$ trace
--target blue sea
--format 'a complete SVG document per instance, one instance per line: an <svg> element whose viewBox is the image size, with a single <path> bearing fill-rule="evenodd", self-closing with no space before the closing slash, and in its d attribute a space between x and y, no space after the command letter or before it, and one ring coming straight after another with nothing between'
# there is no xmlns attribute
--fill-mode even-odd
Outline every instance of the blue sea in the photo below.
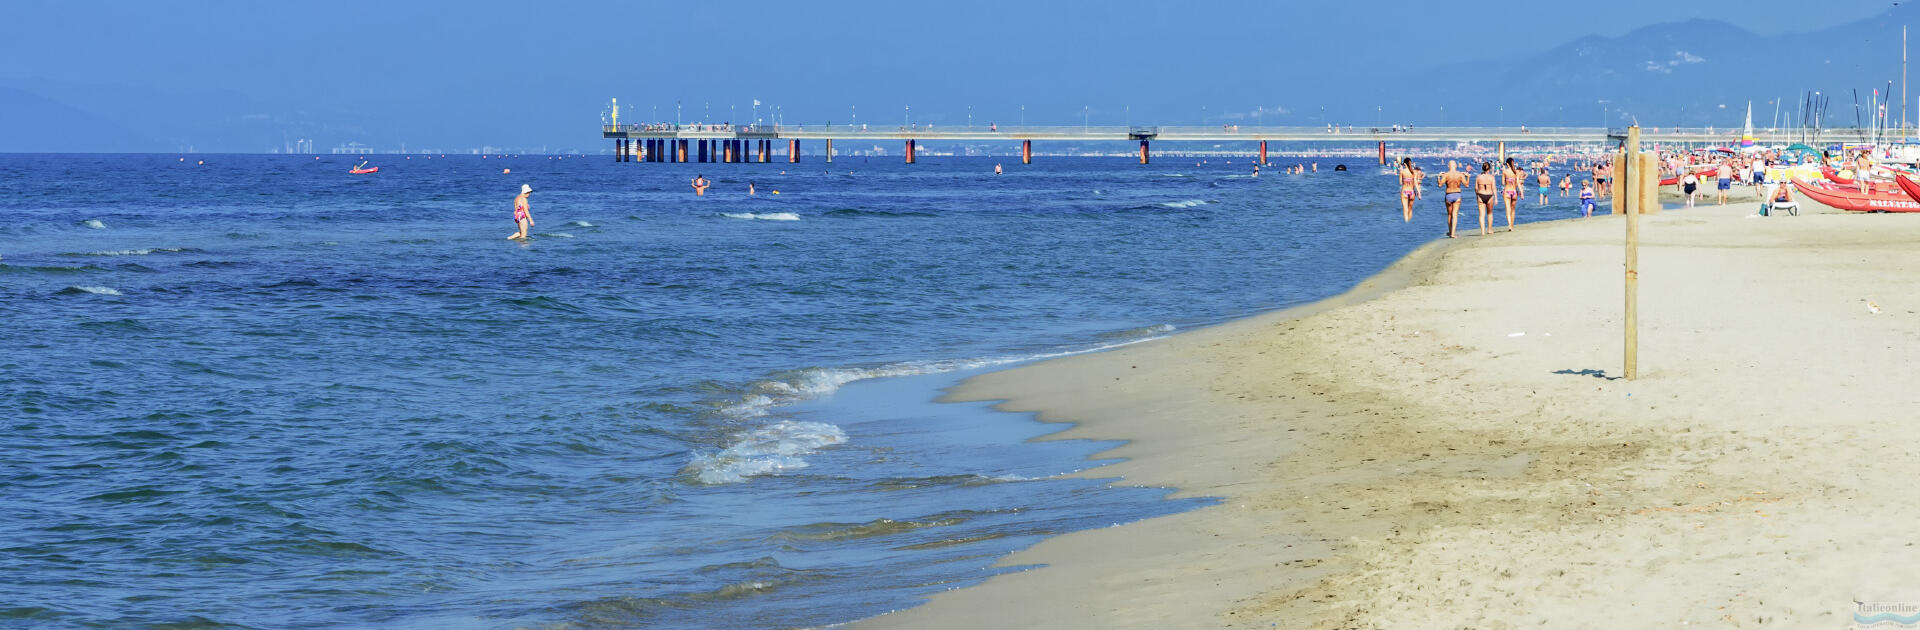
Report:
<svg viewBox="0 0 1920 630"><path fill-rule="evenodd" d="M1320 158L1320 173L1252 175L1247 159L1038 158L1030 167L1010 158L804 158L800 164L651 164L562 156L375 156L379 174L349 176L347 156L0 155L0 626L221 628L808 627L868 618L992 576L995 560L1048 536L1192 509L1207 502L1058 475L1090 467L1105 443L1029 440L1060 428L977 404L933 403L939 391L967 375L1042 358L1109 348L1337 294L1445 231L1437 192L1402 223L1394 178L1367 159ZM511 200L522 184L532 185L533 239L511 243ZM1523 220L1572 217L1574 202L1556 196L1549 207L1523 206ZM697 172L716 182L704 198L686 186Z"/></svg>

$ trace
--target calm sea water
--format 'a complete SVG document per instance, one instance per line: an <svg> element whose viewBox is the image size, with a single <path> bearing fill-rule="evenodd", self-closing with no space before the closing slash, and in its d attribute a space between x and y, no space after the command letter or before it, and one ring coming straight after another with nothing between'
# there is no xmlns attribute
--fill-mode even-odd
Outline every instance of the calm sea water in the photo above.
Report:
<svg viewBox="0 0 1920 630"><path fill-rule="evenodd" d="M742 165L613 164L609 158L380 157L378 175L347 175L348 159L271 156L10 156L0 163L0 585L0 625L205 627L810 626L868 617L989 576L993 560L1052 534L1137 520L1202 504L1053 476L1082 468L1103 443L1026 441L1056 428L975 405L930 403L936 391L968 373L1041 357L1108 347L1335 294L1443 231L1436 198L1423 202L1413 225L1399 220L1394 179L1363 160L1346 172L1250 177L1246 160L1039 159L927 158L910 167L885 158ZM534 186L535 239L511 243L510 200L523 182ZM717 182L706 198L693 198L684 182L698 171ZM1526 219L1569 217L1574 206L1558 198Z"/></svg>

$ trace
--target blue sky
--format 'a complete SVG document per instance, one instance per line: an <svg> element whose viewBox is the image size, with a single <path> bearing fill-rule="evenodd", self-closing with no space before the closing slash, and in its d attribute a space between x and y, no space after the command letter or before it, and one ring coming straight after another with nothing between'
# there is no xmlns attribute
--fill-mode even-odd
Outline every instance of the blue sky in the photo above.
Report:
<svg viewBox="0 0 1920 630"><path fill-rule="evenodd" d="M970 105L976 122L1014 123L1024 104L1028 123L1131 122L1197 122L1203 113L1312 108L1316 91L1391 90L1386 77L1424 67L1531 55L1588 35L1616 36L1653 23L1712 17L1766 35L1826 28L1888 10L1892 2L1752 0L1737 3L1612 0L1606 3L1244 2L730 2L690 3L417 1L368 3L106 2L9 2L7 35L0 42L0 81L33 79L157 90L169 94L223 94L255 100L274 117L301 108L353 114L383 135L445 136L455 126L490 125L494 134L524 142L559 135L556 117L592 121L608 96L670 121L677 100L685 120L700 118L710 102L714 119L745 120L752 99L780 106L789 122L847 121L856 106L863 121L897 123L909 105L916 121L963 125ZM135 110L142 104L90 93L89 111Z"/></svg>

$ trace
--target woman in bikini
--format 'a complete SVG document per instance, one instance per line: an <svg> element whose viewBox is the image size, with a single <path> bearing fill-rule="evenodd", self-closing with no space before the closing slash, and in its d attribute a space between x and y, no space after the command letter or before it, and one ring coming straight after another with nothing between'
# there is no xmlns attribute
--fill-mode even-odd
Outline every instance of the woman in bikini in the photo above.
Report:
<svg viewBox="0 0 1920 630"><path fill-rule="evenodd" d="M1492 226L1492 214L1494 210L1498 193L1498 183L1495 176L1491 174L1492 162L1483 161L1481 174L1476 177L1474 184L1474 188L1478 201L1480 235L1484 237Z"/></svg>
<svg viewBox="0 0 1920 630"><path fill-rule="evenodd" d="M1519 201L1521 189L1524 185L1524 177L1513 158L1509 157L1504 161L1502 177L1504 188L1503 192L1506 216L1510 233L1514 228L1515 206Z"/></svg>
<svg viewBox="0 0 1920 630"><path fill-rule="evenodd" d="M1411 222L1411 211L1415 197L1415 191L1417 180L1411 158L1403 157L1399 172L1401 200L1403 208L1403 222Z"/></svg>

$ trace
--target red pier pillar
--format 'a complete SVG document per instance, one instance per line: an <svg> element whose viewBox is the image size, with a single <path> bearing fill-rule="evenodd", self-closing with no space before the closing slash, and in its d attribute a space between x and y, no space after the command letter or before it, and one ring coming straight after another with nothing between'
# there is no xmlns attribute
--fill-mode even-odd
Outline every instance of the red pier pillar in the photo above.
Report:
<svg viewBox="0 0 1920 630"><path fill-rule="evenodd" d="M916 146L914 140L908 139L910 140L906 140L905 149L905 163L910 164L915 163L916 153Z"/></svg>
<svg viewBox="0 0 1920 630"><path fill-rule="evenodd" d="M1139 154L1139 162L1143 165L1149 164L1149 141L1144 139L1140 141Z"/></svg>
<svg viewBox="0 0 1920 630"><path fill-rule="evenodd" d="M1380 141L1378 144L1378 157L1379 165L1385 166L1386 162L1386 154L1384 141Z"/></svg>
<svg viewBox="0 0 1920 630"><path fill-rule="evenodd" d="M1266 139L1259 142L1259 165L1268 165L1268 147Z"/></svg>
<svg viewBox="0 0 1920 630"><path fill-rule="evenodd" d="M1022 145L1022 164L1031 164L1032 157L1031 140L1023 140Z"/></svg>
<svg viewBox="0 0 1920 630"><path fill-rule="evenodd" d="M798 163L799 147L799 143L798 139L790 139L788 146L788 158L789 163Z"/></svg>

